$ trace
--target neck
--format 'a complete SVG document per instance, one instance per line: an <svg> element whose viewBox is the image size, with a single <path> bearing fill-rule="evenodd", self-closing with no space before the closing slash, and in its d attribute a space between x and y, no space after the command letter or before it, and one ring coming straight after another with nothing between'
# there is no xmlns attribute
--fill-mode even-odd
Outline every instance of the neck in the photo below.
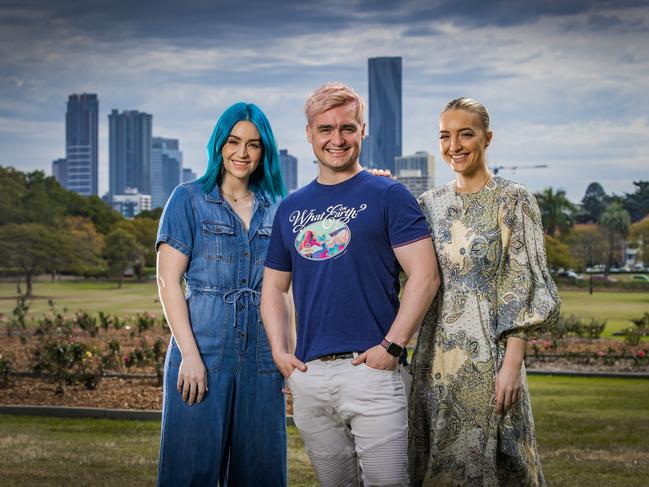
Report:
<svg viewBox="0 0 649 487"><path fill-rule="evenodd" d="M477 192L483 188L491 178L491 174L484 164L481 168L470 174L456 174L455 187L457 192L466 193L472 193Z"/></svg>
<svg viewBox="0 0 649 487"><path fill-rule="evenodd" d="M357 160L351 167L338 171L332 169L321 164L319 164L319 174L317 178L318 183L325 185L332 185L341 183L351 178L363 170L363 169Z"/></svg>
<svg viewBox="0 0 649 487"><path fill-rule="evenodd" d="M248 180L242 180L232 177L226 173L223 178L220 187L221 191L238 198L246 196L250 191L248 183Z"/></svg>

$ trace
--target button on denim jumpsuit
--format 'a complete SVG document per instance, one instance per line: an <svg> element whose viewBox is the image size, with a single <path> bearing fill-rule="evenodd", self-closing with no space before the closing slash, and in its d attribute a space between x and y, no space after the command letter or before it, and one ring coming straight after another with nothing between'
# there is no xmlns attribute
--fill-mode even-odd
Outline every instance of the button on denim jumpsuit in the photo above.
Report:
<svg viewBox="0 0 649 487"><path fill-rule="evenodd" d="M156 245L166 243L190 258L185 276L187 301L192 330L207 371L209 390L202 402L189 406L182 398L176 387L181 354L173 336L166 355L161 441L158 471L158 486L250 486L287 486L285 406L282 390L283 380L272 359L268 341L259 314L260 294L264 263L276 207L262 194L256 193L250 227L246 233L241 221L215 187L211 193L206 194L199 183L191 182L176 187L161 216Z"/></svg>

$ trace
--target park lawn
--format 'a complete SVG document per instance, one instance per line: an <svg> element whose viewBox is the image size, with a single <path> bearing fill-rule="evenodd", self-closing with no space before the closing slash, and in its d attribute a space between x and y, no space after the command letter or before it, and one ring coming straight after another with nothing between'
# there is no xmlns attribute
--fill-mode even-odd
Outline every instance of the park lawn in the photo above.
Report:
<svg viewBox="0 0 649 487"><path fill-rule="evenodd" d="M126 315L149 311L158 314L163 312L157 296L157 289L155 281L150 281L141 283L133 282L124 282L122 288L118 288L117 283L109 281L66 281L52 282L41 277L34 285L33 291L36 299L30 300L29 314L33 316L45 313L49 309L48 300L52 299L57 309L67 308L70 313L82 310L96 313L100 311L111 314ZM15 306L16 284L9 282L1 282L0 287L0 312L9 315Z"/></svg>
<svg viewBox="0 0 649 487"><path fill-rule="evenodd" d="M544 472L549 486L576 486L591 485L601 487L610 486L641 485L649 476L649 379L586 378L531 376L529 380L539 448Z"/></svg>
<svg viewBox="0 0 649 487"><path fill-rule="evenodd" d="M642 379L625 379L534 376L529 378L536 424L537 440L548 485L562 487L639 485L649 474L649 381ZM0 416L0 477L6 486L75 485L110 486L133 485L152 485L155 477L160 425L157 421L129 421ZM289 480L291 486L318 485L296 429L289 426Z"/></svg>
<svg viewBox="0 0 649 487"><path fill-rule="evenodd" d="M603 336L612 338L612 333L634 326L630 319L641 317L643 313L649 312L649 292L607 292L595 290L594 294L590 295L587 291L569 291L560 289L559 293L562 301L561 312L563 316L575 315L581 318L595 318L599 320L604 319L608 320Z"/></svg>
<svg viewBox="0 0 649 487"><path fill-rule="evenodd" d="M135 282L125 282L120 290L115 282L103 281L66 281L52 282L42 277L34 285L34 293L37 298L30 301L30 316L37 316L48 310L48 299L52 299L58 309L67 308L68 312L83 310L95 313L101 311L112 314L127 315L149 311L161 315L162 310L157 297L157 289L155 281L139 283ZM562 314L566 316L572 314L585 318L608 319L608 324L602 336L612 337L612 333L633 326L630 319L639 317L645 312L649 312L649 292L606 292L597 290L590 296L587 291L559 290L562 303ZM4 282L0 284L0 312L6 316L10 314L15 305L16 283Z"/></svg>
<svg viewBox="0 0 649 487"><path fill-rule="evenodd" d="M38 417L0 416L0 458L4 458L0 465L0 485L18 487L50 485L86 485L96 487L109 486L154 485L157 471L160 425L158 421L124 421L105 419L67 419ZM295 427L288 427L290 486L310 486L317 485L314 473Z"/></svg>

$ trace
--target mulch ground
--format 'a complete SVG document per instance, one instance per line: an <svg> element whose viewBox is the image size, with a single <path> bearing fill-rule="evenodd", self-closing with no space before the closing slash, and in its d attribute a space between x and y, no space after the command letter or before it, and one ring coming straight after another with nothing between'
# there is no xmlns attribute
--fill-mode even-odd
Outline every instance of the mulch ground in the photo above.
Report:
<svg viewBox="0 0 649 487"><path fill-rule="evenodd" d="M7 405L36 405L107 408L116 409L159 410L162 406L162 388L156 385L156 380L143 379L103 378L95 390L88 390L82 385L66 386L63 394L56 394L56 386L41 379L14 376L9 379L10 383L7 388L0 389L0 404Z"/></svg>

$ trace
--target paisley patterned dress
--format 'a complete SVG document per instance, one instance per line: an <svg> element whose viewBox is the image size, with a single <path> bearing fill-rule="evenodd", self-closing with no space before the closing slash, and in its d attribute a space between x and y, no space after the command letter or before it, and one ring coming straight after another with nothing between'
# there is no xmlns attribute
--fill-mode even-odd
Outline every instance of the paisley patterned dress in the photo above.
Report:
<svg viewBox="0 0 649 487"><path fill-rule="evenodd" d="M496 176L477 193L456 193L453 182L426 192L418 199L430 225L442 279L440 289L422 324L412 363L413 383L410 401L409 422L410 426L409 453L411 481L413 485L458 486L545 486L536 446L534 426L524 366L522 398L504 415L495 413L495 379L504 359L506 339L511 336L526 338L541 334L557 321L560 303L556 287L547 270L540 213L535 197L523 186Z"/></svg>

